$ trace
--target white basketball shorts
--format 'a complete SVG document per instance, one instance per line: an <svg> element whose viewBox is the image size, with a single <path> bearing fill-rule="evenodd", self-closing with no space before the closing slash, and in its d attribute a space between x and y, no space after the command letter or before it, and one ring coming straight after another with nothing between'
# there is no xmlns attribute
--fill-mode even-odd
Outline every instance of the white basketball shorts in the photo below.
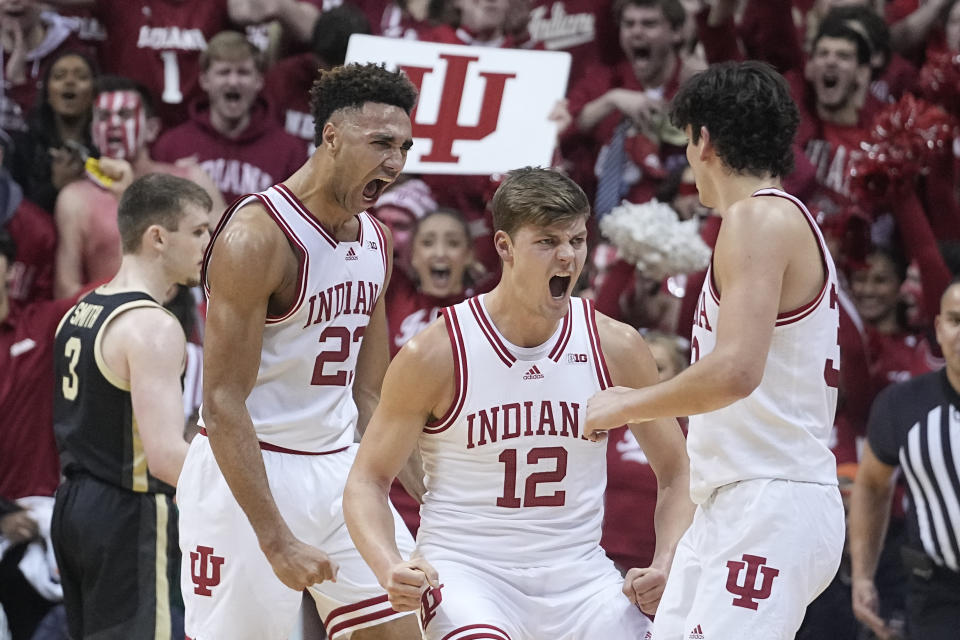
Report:
<svg viewBox="0 0 960 640"><path fill-rule="evenodd" d="M840 494L836 486L782 480L758 479L729 484L719 489L697 509L691 526L681 538L654 622L652 640L727 640L734 638L792 639L801 624L807 605L830 584L839 566L844 542L845 520Z"/></svg>
<svg viewBox="0 0 960 640"><path fill-rule="evenodd" d="M623 578L599 547L596 556L573 562L559 558L555 566L518 569L500 568L472 559L453 560L446 556L439 560L428 548L419 551L437 571L441 588L426 592L422 599L421 618L426 640L465 640L469 639L512 640L548 639L553 640L641 640L651 623L621 592Z"/></svg>
<svg viewBox="0 0 960 640"><path fill-rule="evenodd" d="M191 444L178 485L177 499L180 511L181 585L186 610L185 635L194 640L286 640L294 627L302 596L279 581L261 550L251 525L230 491L212 453L207 437L199 434ZM345 526L342 511L342 496L346 478L355 457L357 444L329 455L301 455L264 450L262 454L271 492L281 514L295 536L329 555L339 566L336 582L327 581L309 588L330 640L345 640L354 630L379 624L414 612L396 613L390 606L385 592L355 548ZM413 551L413 540L399 516L394 512L397 546L406 557Z"/></svg>

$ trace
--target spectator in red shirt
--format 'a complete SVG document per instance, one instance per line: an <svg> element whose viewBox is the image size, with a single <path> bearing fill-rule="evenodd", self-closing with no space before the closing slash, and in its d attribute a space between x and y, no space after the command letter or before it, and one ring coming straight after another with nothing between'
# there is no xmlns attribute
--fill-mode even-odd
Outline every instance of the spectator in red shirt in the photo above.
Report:
<svg viewBox="0 0 960 640"><path fill-rule="evenodd" d="M346 4L321 13L315 23L309 52L285 58L270 68L265 77L263 93L274 107L273 113L288 133L306 141L310 154L314 149L314 122L309 103L309 91L316 76L318 68L328 69L343 64L350 36L355 33L370 34L370 25L363 13L354 6Z"/></svg>
<svg viewBox="0 0 960 640"><path fill-rule="evenodd" d="M598 64L611 66L617 63L622 55L617 39L616 26L610 18L613 5L613 0L532 0L529 21L527 28L532 40L547 50L568 51L572 56L570 83L571 87L580 80L587 69Z"/></svg>
<svg viewBox="0 0 960 640"><path fill-rule="evenodd" d="M7 294L11 307L17 307L43 300L50 300L53 296L53 276L56 236L52 216L24 198L22 190L10 174L4 161L9 159L12 143L6 134L0 130L0 164L5 165L0 168L0 228L8 232L18 249L17 256L7 264L6 280Z"/></svg>
<svg viewBox="0 0 960 640"><path fill-rule="evenodd" d="M61 190L55 208L55 218L58 234L54 290L55 297L66 297L77 293L85 284L105 281L115 275L121 260L120 238L117 223L117 207L121 193L116 182L110 185L89 177L71 183ZM113 76L103 76L97 82L92 123L92 137L101 154L101 164L112 165L119 173L128 162L134 178L156 172L167 173L191 180L204 188L215 203L212 212L214 223L225 208L220 192L203 170L196 163L168 164L153 160L147 146L155 137L159 124L155 116L150 96L145 88L130 80Z"/></svg>
<svg viewBox="0 0 960 640"><path fill-rule="evenodd" d="M922 332L915 331L906 324L906 309L901 298L900 291L906 277L906 261L899 252L887 249L876 249L867 257L867 266L851 274L851 289L857 309L865 324L868 350L872 363L871 377L874 395L890 384L907 380L914 376L934 370L943 364L933 357L929 343ZM937 301L940 291L931 291L928 296Z"/></svg>
<svg viewBox="0 0 960 640"><path fill-rule="evenodd" d="M42 618L54 605L33 588L17 568L28 544L39 537L39 524L30 513L9 502L25 498L52 498L60 480L60 463L54 438L52 413L53 395L54 334L60 319L73 303L74 299L37 302L26 305L12 305L6 285L9 267L14 262L17 249L9 233L0 226L0 372L0 466L0 535L13 546L0 554L0 606L4 606L14 640L29 639Z"/></svg>
<svg viewBox="0 0 960 640"><path fill-rule="evenodd" d="M153 148L153 156L161 162L173 162L186 158L194 158L213 180L226 202L232 202L243 195L262 191L292 174L307 159L306 143L285 132L271 117L268 103L259 93L263 85L263 59L258 50L239 32L227 31L216 35L201 56L200 85L208 96L191 105L189 121L164 133Z"/></svg>
<svg viewBox="0 0 960 640"><path fill-rule="evenodd" d="M574 166L574 173L582 185L593 186L605 172L616 171L609 179L616 181L617 195L632 202L643 203L653 198L660 183L670 171L686 162L682 141L668 124L664 115L666 105L676 91L683 76L694 71L685 67L679 55L686 13L678 0L618 0L614 6L614 16L619 29L619 42L625 58L614 67L598 65L591 68L569 94L569 110L575 121L563 137L563 154ZM626 154L623 160L611 164L609 158Z"/></svg>
<svg viewBox="0 0 960 640"><path fill-rule="evenodd" d="M51 57L44 76L38 103L29 118L29 130L25 133L14 133L15 148L12 165L14 177L23 188L26 197L46 211L52 213L58 192L67 184L83 176L83 163L80 150L89 153L92 148L90 125L93 97L93 85L98 74L95 62L81 52L68 50Z"/></svg>
<svg viewBox="0 0 960 640"><path fill-rule="evenodd" d="M47 68L56 55L67 50L79 50L90 55L94 54L91 48L78 38L72 29L73 22L53 12L43 10L42 5L34 0L5 0L0 7L0 42L3 66L0 70L4 87L0 95L0 128L9 131L24 131L27 127L26 117L34 108L41 80L47 73Z"/></svg>

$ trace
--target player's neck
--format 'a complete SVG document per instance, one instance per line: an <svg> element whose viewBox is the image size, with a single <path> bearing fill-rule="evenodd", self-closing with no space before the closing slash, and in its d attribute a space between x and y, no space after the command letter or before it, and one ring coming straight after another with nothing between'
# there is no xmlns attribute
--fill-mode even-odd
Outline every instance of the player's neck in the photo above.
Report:
<svg viewBox="0 0 960 640"><path fill-rule="evenodd" d="M556 331L560 321L530 312L524 300L513 292L502 282L483 298L483 305L497 329L509 343L522 348L533 348L544 344Z"/></svg>
<svg viewBox="0 0 960 640"><path fill-rule="evenodd" d="M0 284L0 287L3 287L3 291L0 291L0 323L5 322L9 315L10 309L9 296L5 284Z"/></svg>
<svg viewBox="0 0 960 640"><path fill-rule="evenodd" d="M165 275L158 261L134 254L125 254L122 259L121 265L116 275L104 287L105 292L110 293L125 291L144 291L157 301L162 303L172 284Z"/></svg>
<svg viewBox="0 0 960 640"><path fill-rule="evenodd" d="M734 203L751 197L756 191L769 188L782 189L782 183L780 178L733 173L727 173L715 180L716 190L716 209L722 217L724 211L728 210Z"/></svg>
<svg viewBox="0 0 960 640"><path fill-rule="evenodd" d="M328 178L332 173L316 151L300 168L283 183L303 204L311 214L337 237L339 231L355 217L355 213L347 210L335 199L334 191L329 182Z"/></svg>

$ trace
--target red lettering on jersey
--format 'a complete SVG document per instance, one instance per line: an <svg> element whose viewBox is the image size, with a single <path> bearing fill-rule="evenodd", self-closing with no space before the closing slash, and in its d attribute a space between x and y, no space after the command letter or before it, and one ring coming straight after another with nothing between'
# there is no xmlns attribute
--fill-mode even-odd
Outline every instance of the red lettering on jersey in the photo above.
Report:
<svg viewBox="0 0 960 640"><path fill-rule="evenodd" d="M538 435L544 435L547 433L550 435L557 435L553 413L553 409L548 401L542 401L541 405L540 420L538 429L536 433ZM544 427L545 425L549 425L549 431L545 432Z"/></svg>
<svg viewBox="0 0 960 640"><path fill-rule="evenodd" d="M696 321L696 326L712 332L712 328L708 319L706 303L706 293L701 291L700 299L697 306Z"/></svg>

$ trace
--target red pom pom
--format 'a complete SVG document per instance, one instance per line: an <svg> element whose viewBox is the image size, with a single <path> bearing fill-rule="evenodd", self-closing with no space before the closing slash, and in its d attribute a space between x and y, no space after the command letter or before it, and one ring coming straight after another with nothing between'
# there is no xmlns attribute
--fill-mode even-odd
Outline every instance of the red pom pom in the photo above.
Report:
<svg viewBox="0 0 960 640"><path fill-rule="evenodd" d="M890 105L877 114L871 127L869 140L861 142L861 152L853 156L851 163L851 186L860 197L876 202L896 197L912 187L911 181L929 166L936 156L951 151L953 140L958 132L956 121L942 109L907 94L894 104Z"/></svg>
<svg viewBox="0 0 960 640"><path fill-rule="evenodd" d="M918 89L921 96L926 100L942 106L951 114L960 115L960 55L947 51L941 51L928 54L927 60L920 72L918 83Z"/></svg>

